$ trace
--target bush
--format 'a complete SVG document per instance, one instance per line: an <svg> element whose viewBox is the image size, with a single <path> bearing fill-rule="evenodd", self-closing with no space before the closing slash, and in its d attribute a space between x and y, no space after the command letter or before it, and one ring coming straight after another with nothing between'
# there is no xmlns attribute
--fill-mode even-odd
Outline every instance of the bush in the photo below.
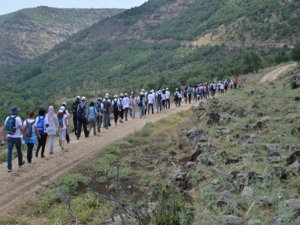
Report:
<svg viewBox="0 0 300 225"><path fill-rule="evenodd" d="M80 185L87 185L90 183L91 179L87 177L83 176L79 174L68 174L70 175L66 175L60 178L58 182L58 186L64 188L62 189L68 193L73 193L77 190Z"/></svg>

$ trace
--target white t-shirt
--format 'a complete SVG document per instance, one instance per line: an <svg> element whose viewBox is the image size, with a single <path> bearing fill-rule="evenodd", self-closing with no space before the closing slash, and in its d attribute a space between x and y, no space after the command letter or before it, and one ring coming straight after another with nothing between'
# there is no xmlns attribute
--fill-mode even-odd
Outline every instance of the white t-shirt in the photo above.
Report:
<svg viewBox="0 0 300 225"><path fill-rule="evenodd" d="M147 98L148 98L148 104L154 104L155 98L153 94L149 94Z"/></svg>
<svg viewBox="0 0 300 225"><path fill-rule="evenodd" d="M130 103L130 99L128 97L124 97L122 100L122 103L123 109L129 108Z"/></svg>
<svg viewBox="0 0 300 225"><path fill-rule="evenodd" d="M20 129L22 125L22 121L20 117L18 115L16 118L16 128L17 128L15 133L13 134L7 134L7 137L14 138L21 138L21 131ZM4 127L6 123L9 118L8 116L5 121L4 125Z"/></svg>
<svg viewBox="0 0 300 225"><path fill-rule="evenodd" d="M166 99L170 99L170 92L168 91L166 91Z"/></svg>

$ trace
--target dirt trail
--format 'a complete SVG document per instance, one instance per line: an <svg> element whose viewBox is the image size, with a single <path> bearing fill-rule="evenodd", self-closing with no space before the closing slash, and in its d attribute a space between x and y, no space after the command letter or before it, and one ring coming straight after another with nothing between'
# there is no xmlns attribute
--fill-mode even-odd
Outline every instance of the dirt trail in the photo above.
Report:
<svg viewBox="0 0 300 225"><path fill-rule="evenodd" d="M183 104L183 106L179 108L175 108L173 104L173 109L161 113L148 116L144 119L129 120L129 121L116 127L113 125L110 129L106 130L102 129L102 133L96 136L91 136L87 139L83 137L78 141L74 136L71 136L71 142L64 151L61 151L56 142L55 151L54 156L51 156L47 153L44 159L34 157L31 165L26 164L23 168L18 169L16 158L13 162L13 172L8 174L5 163L0 164L0 216L4 216L15 210L17 205L21 204L25 200L30 197L46 183L49 179L54 180L61 175L81 165L88 163L101 149L110 144L125 137L129 134L140 129L148 122L155 122L178 112L189 109L192 106L188 104ZM48 149L46 145L46 147L46 152Z"/></svg>
<svg viewBox="0 0 300 225"><path fill-rule="evenodd" d="M293 63L291 64L285 65L278 68L272 71L265 74L260 81L260 83L273 81L277 79L279 76L292 70L296 68L297 67L297 63Z"/></svg>

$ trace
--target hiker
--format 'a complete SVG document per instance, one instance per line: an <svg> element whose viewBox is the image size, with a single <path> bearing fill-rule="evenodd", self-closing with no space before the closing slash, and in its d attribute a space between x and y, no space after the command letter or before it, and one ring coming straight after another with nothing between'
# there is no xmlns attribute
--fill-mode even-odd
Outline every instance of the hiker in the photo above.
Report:
<svg viewBox="0 0 300 225"><path fill-rule="evenodd" d="M32 154L34 145L38 143L38 141L37 136L40 140L41 137L39 133L37 128L36 121L34 118L34 114L33 112L29 112L28 114L28 118L23 122L23 130L26 146L27 144L27 160L28 164L31 164L32 162Z"/></svg>
<svg viewBox="0 0 300 225"><path fill-rule="evenodd" d="M238 80L236 76L233 81L234 89L237 89L238 84Z"/></svg>
<svg viewBox="0 0 300 225"><path fill-rule="evenodd" d="M193 89L191 86L188 86L187 91L188 97L188 101L190 105L191 103L191 101Z"/></svg>
<svg viewBox="0 0 300 225"><path fill-rule="evenodd" d="M231 78L229 85L231 90L233 90L234 86L233 80Z"/></svg>
<svg viewBox="0 0 300 225"><path fill-rule="evenodd" d="M108 128L110 125L110 117L111 105L111 101L109 99L109 95L110 94L106 93L105 98L103 102L104 119L104 128L107 129L108 129Z"/></svg>
<svg viewBox="0 0 300 225"><path fill-rule="evenodd" d="M46 116L44 122L46 130L47 131L43 134L46 135L48 135L49 139L49 153L50 155L54 154L54 139L56 135L57 131L58 123L58 119L56 114L55 113L54 108L53 106L49 106L47 115ZM44 158L44 153L42 148L42 158ZM37 122L39 131L40 133L39 125L39 121ZM37 149L36 156L38 155L38 151ZM43 135L41 135L42 137L43 140ZM42 117L38 118L42 121L40 118ZM45 143L46 145L46 140ZM43 141L42 143L44 143ZM47 139L47 136L46 137Z"/></svg>
<svg viewBox="0 0 300 225"><path fill-rule="evenodd" d="M179 108L181 106L182 96L182 92L180 88L178 88L178 98L179 98L178 102Z"/></svg>
<svg viewBox="0 0 300 225"><path fill-rule="evenodd" d="M41 108L38 113L38 115L36 119L36 124L38 131L40 135L39 139L38 140L38 144L37 149L35 153L35 156L38 157L40 148L41 150L41 157L43 158L45 157L44 153L48 135L46 130L46 126L49 125L48 122L46 124L46 110L42 108Z"/></svg>
<svg viewBox="0 0 300 225"><path fill-rule="evenodd" d="M220 82L220 92L223 96L224 94L225 86L223 82Z"/></svg>
<svg viewBox="0 0 300 225"><path fill-rule="evenodd" d="M148 107L147 105L148 109L148 116L150 113L150 108L153 115L154 113L154 108L155 96L153 95L153 91L151 90L147 97Z"/></svg>
<svg viewBox="0 0 300 225"><path fill-rule="evenodd" d="M178 107L179 105L179 95L178 88L176 88L174 94L174 98L175 106Z"/></svg>
<svg viewBox="0 0 300 225"><path fill-rule="evenodd" d="M97 130L99 134L101 131L102 122L103 118L103 106L102 99L100 96L97 100L96 104L97 116L96 118L97 122Z"/></svg>
<svg viewBox="0 0 300 225"><path fill-rule="evenodd" d="M60 105L64 107L64 111L63 113L67 116L66 123L66 140L68 144L70 141L70 137L68 131L69 126L69 122L68 119L70 114L69 113L67 109L67 105L66 102L64 102Z"/></svg>
<svg viewBox="0 0 300 225"><path fill-rule="evenodd" d="M124 98L122 100L122 105L124 112L125 117L125 121L129 120L128 119L128 113L130 104L130 100L127 94L128 93L125 93Z"/></svg>
<svg viewBox="0 0 300 225"><path fill-rule="evenodd" d="M6 118L4 125L4 139L7 138L8 151L7 158L7 166L8 172L12 172L12 153L13 147L15 144L17 151L19 168L25 164L25 161L23 161L23 157L21 147L21 135L22 135L21 131L22 125L22 121L18 114L20 110L16 107L11 108L11 115Z"/></svg>
<svg viewBox="0 0 300 225"><path fill-rule="evenodd" d="M72 106L73 122L75 135L77 136L77 123L78 125L77 112L78 106L80 103L80 96L77 96L75 100L75 102L73 102Z"/></svg>
<svg viewBox="0 0 300 225"><path fill-rule="evenodd" d="M61 150L64 150L64 145L66 140L67 126L67 114L64 113L66 109L65 108L64 106L61 106L59 112L57 114L58 123L59 139L59 144L61 148ZM53 151L52 152L53 154Z"/></svg>
<svg viewBox="0 0 300 225"><path fill-rule="evenodd" d="M187 91L187 87L186 87L183 92L184 100L184 101L186 104L188 99L187 94L188 96ZM175 96L174 97L175 99ZM175 104L176 106L176 103Z"/></svg>
<svg viewBox="0 0 300 225"><path fill-rule="evenodd" d="M115 95L113 100L112 102L112 106L113 114L114 118L115 126L117 126L117 124L119 116L119 102L118 97L119 96Z"/></svg>
<svg viewBox="0 0 300 225"><path fill-rule="evenodd" d="M96 135L96 118L98 114L98 112L95 106L95 103L93 102L91 102L88 109L88 113L89 129L89 134L93 128L94 135Z"/></svg>
<svg viewBox="0 0 300 225"><path fill-rule="evenodd" d="M77 139L78 141L81 135L81 129L83 126L83 130L86 138L90 135L89 134L87 127L87 110L86 103L86 99L84 96L81 98L81 102L78 106L77 111Z"/></svg>
<svg viewBox="0 0 300 225"><path fill-rule="evenodd" d="M165 110L166 108L166 96L167 98L166 94L166 90L164 89L163 88L161 93L162 97L162 109Z"/></svg>
<svg viewBox="0 0 300 225"><path fill-rule="evenodd" d="M143 88L141 92L140 91L139 101L138 105L140 110L140 118L145 117L145 92Z"/></svg>
<svg viewBox="0 0 300 225"><path fill-rule="evenodd" d="M158 90L157 93L156 97L157 109L157 113L161 112L162 108L162 97L161 90Z"/></svg>
<svg viewBox="0 0 300 225"><path fill-rule="evenodd" d="M168 88L166 88L166 109L170 109L170 92Z"/></svg>
<svg viewBox="0 0 300 225"><path fill-rule="evenodd" d="M120 116L119 122L122 123L123 123L124 115L124 109L122 103L122 101L124 97L123 93L121 93L118 100L119 112L119 118Z"/></svg>
<svg viewBox="0 0 300 225"><path fill-rule="evenodd" d="M136 110L136 106L138 102L136 97L135 96L134 91L131 92L130 102L130 106L129 110L131 118L134 119L135 117Z"/></svg>
<svg viewBox="0 0 300 225"><path fill-rule="evenodd" d="M224 81L224 87L225 93L227 93L229 85L229 83L226 78Z"/></svg>

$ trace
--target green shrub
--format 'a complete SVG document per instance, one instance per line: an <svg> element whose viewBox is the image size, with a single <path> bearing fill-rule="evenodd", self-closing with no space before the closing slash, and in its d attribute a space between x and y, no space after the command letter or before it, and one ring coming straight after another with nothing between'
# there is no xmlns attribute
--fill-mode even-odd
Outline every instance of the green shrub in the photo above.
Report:
<svg viewBox="0 0 300 225"><path fill-rule="evenodd" d="M90 183L91 179L80 174L68 174L70 175L65 175L60 178L58 182L58 186L64 188L62 189L68 193L74 193L80 185L87 185Z"/></svg>
<svg viewBox="0 0 300 225"><path fill-rule="evenodd" d="M49 190L45 190L37 200L38 201L35 201L33 205L33 209L34 213L42 213L46 212L46 210L56 203L60 202L60 197L59 193L57 189L47 189Z"/></svg>

